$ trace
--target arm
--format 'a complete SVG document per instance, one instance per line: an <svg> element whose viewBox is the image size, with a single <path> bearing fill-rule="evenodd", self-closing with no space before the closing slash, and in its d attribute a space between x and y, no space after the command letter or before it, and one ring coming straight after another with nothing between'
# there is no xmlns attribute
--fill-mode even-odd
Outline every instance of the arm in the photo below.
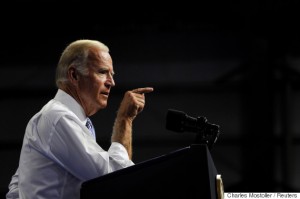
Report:
<svg viewBox="0 0 300 199"><path fill-rule="evenodd" d="M153 92L153 88L147 87L145 88L140 88L129 91L126 92L118 110L116 119L113 127L113 131L111 139L112 142L117 142L123 145L126 149L128 153L130 159L132 159L132 125L133 121L138 114L142 111L145 105L145 93Z"/></svg>
<svg viewBox="0 0 300 199"><path fill-rule="evenodd" d="M83 125L75 121L73 117L66 116L59 119L53 132L49 133L52 137L48 139L49 145L49 150L45 151L48 157L59 164L79 179L86 180L97 177L128 166L132 165L132 161L128 157L127 152L121 144L115 144L110 147L109 151L106 151L100 147L90 134L89 130Z"/></svg>
<svg viewBox="0 0 300 199"><path fill-rule="evenodd" d="M6 195L6 199L19 199L19 192L18 181L19 183L18 176L18 168L17 170L14 175L13 175L9 185L9 191Z"/></svg>

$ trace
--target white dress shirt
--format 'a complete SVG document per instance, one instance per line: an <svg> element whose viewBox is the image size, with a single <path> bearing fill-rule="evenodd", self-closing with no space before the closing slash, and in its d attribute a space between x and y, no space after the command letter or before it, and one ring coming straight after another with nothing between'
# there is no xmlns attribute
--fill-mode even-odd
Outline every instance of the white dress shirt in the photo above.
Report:
<svg viewBox="0 0 300 199"><path fill-rule="evenodd" d="M6 195L7 199L13 198L30 199L80 199L80 190L82 182L135 164L129 158L126 149L119 143L113 142L108 151L103 150L97 143L85 125L87 118L82 107L78 104L76 100L66 93L59 89L54 99L50 100L37 114L33 116L27 125L20 157L19 166L9 185L9 191Z"/></svg>

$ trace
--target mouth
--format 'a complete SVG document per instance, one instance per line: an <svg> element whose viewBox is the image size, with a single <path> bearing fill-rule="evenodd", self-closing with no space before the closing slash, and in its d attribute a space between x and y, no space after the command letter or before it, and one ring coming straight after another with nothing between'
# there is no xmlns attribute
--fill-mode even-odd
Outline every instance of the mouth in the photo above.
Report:
<svg viewBox="0 0 300 199"><path fill-rule="evenodd" d="M101 94L107 97L109 96L109 92L102 92L99 94Z"/></svg>

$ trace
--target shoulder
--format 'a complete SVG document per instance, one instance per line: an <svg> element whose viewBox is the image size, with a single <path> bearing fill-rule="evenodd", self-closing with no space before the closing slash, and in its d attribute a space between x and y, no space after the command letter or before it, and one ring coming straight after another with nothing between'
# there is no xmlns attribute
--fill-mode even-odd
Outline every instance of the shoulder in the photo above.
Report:
<svg viewBox="0 0 300 199"><path fill-rule="evenodd" d="M78 119L77 118L77 117L73 111L69 109L69 108L59 101L54 99L52 99L31 119L34 120L38 123L39 120L46 121L49 123L54 124L55 124L62 118Z"/></svg>

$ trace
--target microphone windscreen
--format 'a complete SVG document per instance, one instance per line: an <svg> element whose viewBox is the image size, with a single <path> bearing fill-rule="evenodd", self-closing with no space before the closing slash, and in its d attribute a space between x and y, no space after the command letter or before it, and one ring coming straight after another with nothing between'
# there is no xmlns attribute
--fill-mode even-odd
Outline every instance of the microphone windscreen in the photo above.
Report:
<svg viewBox="0 0 300 199"><path fill-rule="evenodd" d="M186 118L186 114L184 112L172 109L169 109L166 116L166 129L177 132L182 132L184 131L184 127L183 124Z"/></svg>

